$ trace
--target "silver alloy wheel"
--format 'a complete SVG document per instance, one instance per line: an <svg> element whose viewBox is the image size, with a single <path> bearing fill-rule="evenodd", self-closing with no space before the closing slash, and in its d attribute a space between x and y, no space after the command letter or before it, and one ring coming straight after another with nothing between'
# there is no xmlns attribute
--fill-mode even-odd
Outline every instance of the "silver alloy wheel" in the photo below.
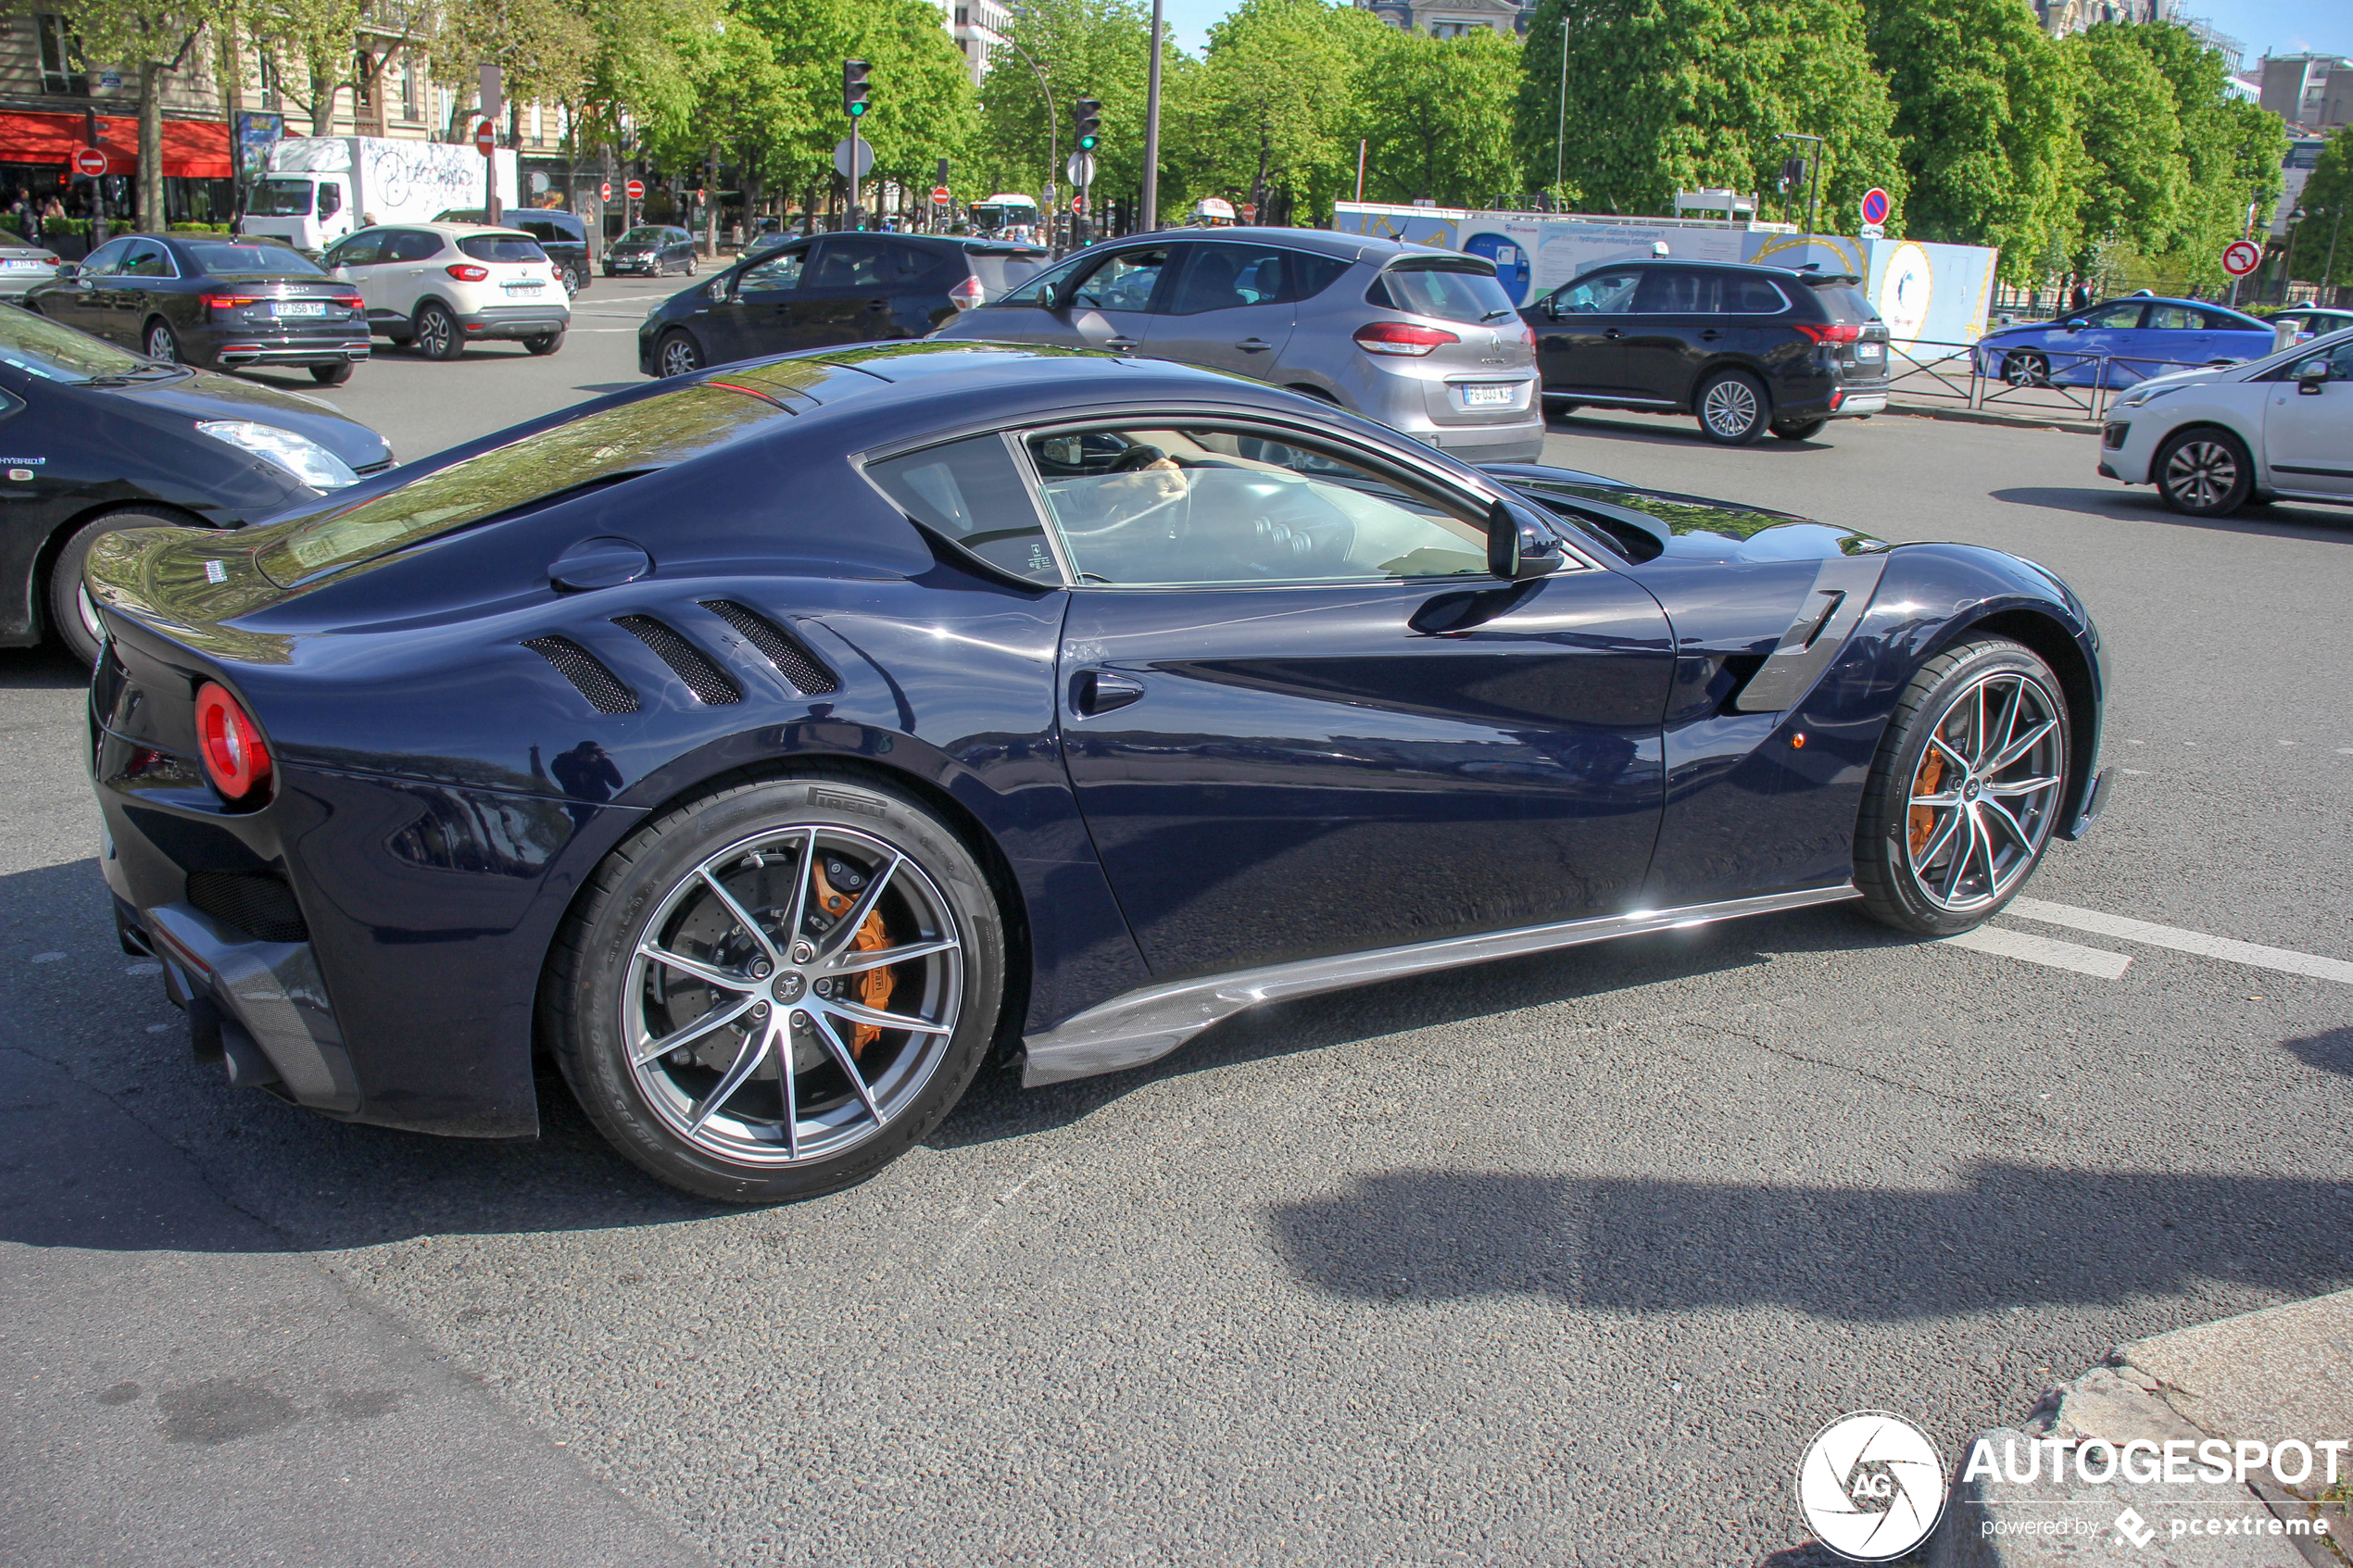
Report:
<svg viewBox="0 0 2353 1568"><path fill-rule="evenodd" d="M1936 721L1912 783L1906 825L1906 867L1920 896L1942 912L1965 913L1993 905L2007 896L2034 864L2055 824L2064 774L2058 703L2038 680L2016 671L1996 671L1973 683L1955 697Z"/></svg>
<svg viewBox="0 0 2353 1568"><path fill-rule="evenodd" d="M692 342L682 334L673 336L661 345L661 370L664 377L686 374L699 368L698 357Z"/></svg>
<svg viewBox="0 0 2353 1568"><path fill-rule="evenodd" d="M2204 511L2220 508L2239 483L2238 459L2226 444L2213 439L2193 439L2176 446L2165 462L2160 481L2169 497L2188 510Z"/></svg>
<svg viewBox="0 0 2353 1568"><path fill-rule="evenodd" d="M1726 376L1710 385L1703 398L1702 416L1712 432L1727 438L1738 437L1752 428L1756 421L1758 411L1757 397L1746 382L1736 376Z"/></svg>
<svg viewBox="0 0 2353 1568"><path fill-rule="evenodd" d="M430 357L438 358L447 351L453 325L445 312L434 309L422 312L417 327L416 343Z"/></svg>
<svg viewBox="0 0 2353 1568"><path fill-rule="evenodd" d="M775 828L727 846L680 878L643 925L623 982L622 1018L630 1073L645 1101L671 1132L699 1150L735 1163L786 1167L833 1158L875 1135L917 1099L949 1051L963 1004L963 943L951 905L924 868L881 838L849 828L815 823Z"/></svg>
<svg viewBox="0 0 2353 1568"><path fill-rule="evenodd" d="M2003 380L2014 386L2045 386L2049 384L2049 370L2047 358L2038 354L2020 352L2005 354L2002 366Z"/></svg>
<svg viewBox="0 0 2353 1568"><path fill-rule="evenodd" d="M149 329L146 346L147 357L169 363L177 363L179 358L176 342L169 327L160 321Z"/></svg>

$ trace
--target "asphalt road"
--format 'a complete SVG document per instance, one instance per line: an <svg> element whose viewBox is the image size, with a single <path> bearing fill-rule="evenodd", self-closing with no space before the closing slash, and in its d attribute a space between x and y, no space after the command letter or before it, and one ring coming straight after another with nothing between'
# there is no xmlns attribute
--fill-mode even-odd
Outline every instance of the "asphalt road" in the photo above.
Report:
<svg viewBox="0 0 2353 1568"><path fill-rule="evenodd" d="M0 1147L0 1558L31 1563L201 1562L174 1498L242 1462L259 1562L376 1562L383 1520L496 1519L543 1479L599 1538L683 1542L721 1564L949 1562L1788 1564L1812 1561L1791 1496L1797 1454L1825 1420L1860 1407L1912 1414L1957 1458L1962 1442L2126 1339L2353 1284L2353 986L2293 955L2351 961L2353 513L2288 508L2193 524L2094 476L2091 438L1894 417L1833 426L1821 443L1713 449L1684 421L1578 417L1557 427L1552 459L1653 483L1784 506L1900 539L1960 538L2022 551L2070 579L2100 617L2117 680L2107 743L2124 776L2095 834L2053 851L1996 952L1906 941L1837 909L1640 939L1274 1008L1227 1022L1154 1069L1031 1093L987 1075L935 1138L864 1187L788 1209L729 1210L676 1198L610 1155L552 1083L538 1144L482 1147L336 1124L228 1087L194 1063L154 977L115 948L94 862L75 676L50 654L0 653L0 1060L20 1057L0 1103L48 1129L69 1103L94 1131ZM552 361L491 349L452 367L384 357L335 395L410 455L634 376L632 338L585 320ZM623 1560L530 1524L486 1533L482 1562ZM479 1500L446 1485L455 1433L500 1433ZM307 1292L306 1359L274 1353L272 1300ZM301 1435L333 1446L351 1502L299 1474ZM271 1524L278 1497L304 1499L300 1532ZM2284 950L2208 957L2201 935ZM585 306L642 310L601 282Z"/></svg>

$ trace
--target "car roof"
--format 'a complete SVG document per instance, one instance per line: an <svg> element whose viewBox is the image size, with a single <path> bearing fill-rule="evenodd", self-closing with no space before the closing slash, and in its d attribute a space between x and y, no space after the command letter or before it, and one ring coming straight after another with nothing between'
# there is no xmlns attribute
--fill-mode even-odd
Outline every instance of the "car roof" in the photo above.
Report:
<svg viewBox="0 0 2353 1568"><path fill-rule="evenodd" d="M424 231L450 239L485 235L537 241L537 237L525 232L502 226L434 221L408 222L377 223L358 232L367 232L372 230L394 231Z"/></svg>

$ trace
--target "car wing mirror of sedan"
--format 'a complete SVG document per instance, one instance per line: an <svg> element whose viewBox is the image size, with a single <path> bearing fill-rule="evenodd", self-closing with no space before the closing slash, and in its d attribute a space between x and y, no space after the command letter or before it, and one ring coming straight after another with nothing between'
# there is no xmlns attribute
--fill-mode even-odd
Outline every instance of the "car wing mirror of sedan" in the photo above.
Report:
<svg viewBox="0 0 2353 1568"><path fill-rule="evenodd" d="M2294 376L2301 395L2319 395L2323 383L2332 378L2333 368L2328 358L2315 358L2297 364Z"/></svg>
<svg viewBox="0 0 2353 1568"><path fill-rule="evenodd" d="M1504 581L1519 581L1548 575L1560 570L1566 561L1559 541L1534 518L1500 498L1491 506L1487 519L1489 574Z"/></svg>
<svg viewBox="0 0 2353 1568"><path fill-rule="evenodd" d="M60 261L54 276L61 281L76 278L80 271L79 263L71 261Z"/></svg>
<svg viewBox="0 0 2353 1568"><path fill-rule="evenodd" d="M702 290L707 297L715 303L724 303L729 296L731 292L729 276L715 279Z"/></svg>

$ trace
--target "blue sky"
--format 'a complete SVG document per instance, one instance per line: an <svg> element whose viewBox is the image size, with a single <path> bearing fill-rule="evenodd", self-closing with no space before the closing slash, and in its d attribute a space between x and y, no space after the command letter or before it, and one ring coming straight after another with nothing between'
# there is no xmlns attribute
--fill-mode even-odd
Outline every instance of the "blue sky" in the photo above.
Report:
<svg viewBox="0 0 2353 1568"><path fill-rule="evenodd" d="M2353 55L2353 9L2343 0L2188 0L2187 11L2208 17L2221 31L2237 38L2246 46L2246 62L2250 67L2263 53L2290 54L2309 51ZM1232 8L1231 0L1164 0L1164 15L1181 47L1197 56L1205 49L1209 28Z"/></svg>

